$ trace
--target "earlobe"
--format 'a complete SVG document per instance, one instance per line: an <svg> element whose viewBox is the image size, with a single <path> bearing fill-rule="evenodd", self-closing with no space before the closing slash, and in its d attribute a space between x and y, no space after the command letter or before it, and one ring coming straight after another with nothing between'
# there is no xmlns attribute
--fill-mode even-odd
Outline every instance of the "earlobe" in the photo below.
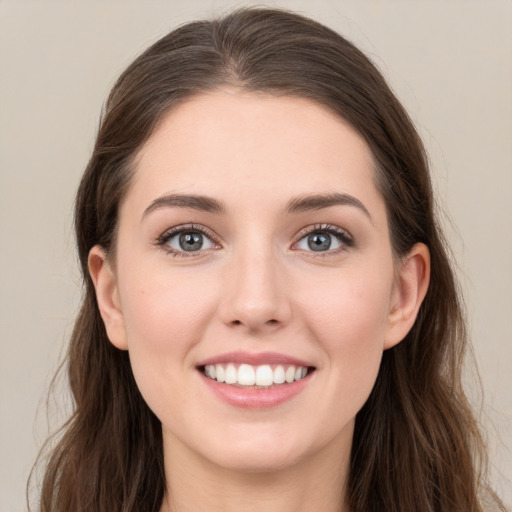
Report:
<svg viewBox="0 0 512 512"><path fill-rule="evenodd" d="M101 316L105 326L109 340L113 345L122 350L127 350L127 344L124 320L120 303L116 278L115 274L111 266L107 260L105 252L102 247L97 245L90 250L88 258L88 269L95 288L97 300Z"/></svg>
<svg viewBox="0 0 512 512"><path fill-rule="evenodd" d="M384 345L384 349L391 348L403 340L414 324L420 307L424 299L428 289L430 277L430 255L428 247L422 243L417 243L402 260L397 271L396 281L390 313L388 331Z"/></svg>

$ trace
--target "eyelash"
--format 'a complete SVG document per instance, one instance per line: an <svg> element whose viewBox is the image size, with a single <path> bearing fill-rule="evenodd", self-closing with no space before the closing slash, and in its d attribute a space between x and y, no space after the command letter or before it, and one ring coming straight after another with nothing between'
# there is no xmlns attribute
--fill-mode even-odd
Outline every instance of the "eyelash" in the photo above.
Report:
<svg viewBox="0 0 512 512"><path fill-rule="evenodd" d="M353 238L348 231L331 224L315 224L314 226L310 226L305 228L299 232L297 242L293 243L296 245L305 238L313 234L328 234L334 236L341 244L339 248L325 251L319 251L315 253L315 251L304 251L313 253L317 257L326 257L337 254L355 246L355 243Z"/></svg>
<svg viewBox="0 0 512 512"><path fill-rule="evenodd" d="M177 226L168 230L158 237L155 244L160 247L168 254L174 257L193 257L204 251L193 251L189 252L176 250L167 245L170 240L177 235L187 232L200 233L212 241L212 244L219 245L218 240L212 232L203 226L191 224Z"/></svg>
<svg viewBox="0 0 512 512"><path fill-rule="evenodd" d="M155 245L159 246L168 254L174 257L196 257L206 250L190 251L190 252L172 249L168 244L169 240L178 235L185 232L189 232L200 233L209 239L214 245L220 245L215 234L203 226L192 224L187 224L174 227L168 230L158 237ZM330 224L317 224L305 228L298 233L298 240L292 245L294 246L308 236L315 234L328 234L334 236L341 244L339 248L325 251L303 251L312 253L317 257L324 257L337 254L355 245L354 240L350 234L345 230Z"/></svg>

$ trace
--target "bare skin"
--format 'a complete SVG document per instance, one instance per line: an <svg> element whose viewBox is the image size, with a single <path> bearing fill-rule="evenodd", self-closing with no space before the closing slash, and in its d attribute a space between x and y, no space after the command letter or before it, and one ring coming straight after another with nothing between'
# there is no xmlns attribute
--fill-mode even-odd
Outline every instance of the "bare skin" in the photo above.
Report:
<svg viewBox="0 0 512 512"><path fill-rule="evenodd" d="M110 341L119 349L129 351L134 375L143 397L162 423L167 491L161 512L217 511L314 512L348 512L345 495L355 416L367 399L377 376L383 351L399 343L412 326L427 289L429 277L429 249L419 243L401 261L394 257L390 242L385 203L374 182L374 163L369 147L352 127L323 107L306 99L247 94L234 90L221 90L193 98L168 114L140 152L133 182L121 206L115 263L108 260L100 247L91 249L89 267ZM269 367L274 383L266 386L221 382L233 366L239 380L243 364L253 379L261 366ZM278 372L292 374L291 380L279 381Z"/></svg>
<svg viewBox="0 0 512 512"><path fill-rule="evenodd" d="M260 512L262 510L273 512L305 512L315 510L326 512L348 512L348 508L342 502L342 492L348 472L347 464L349 455L340 451L340 458L333 460L329 447L324 453L316 453L307 460L307 467L302 464L276 471L249 473L227 470L219 472L217 468L203 460L199 461L192 458L187 450L175 450L171 453L167 451L166 467L167 477L172 485L160 512L195 512L208 504L208 510Z"/></svg>

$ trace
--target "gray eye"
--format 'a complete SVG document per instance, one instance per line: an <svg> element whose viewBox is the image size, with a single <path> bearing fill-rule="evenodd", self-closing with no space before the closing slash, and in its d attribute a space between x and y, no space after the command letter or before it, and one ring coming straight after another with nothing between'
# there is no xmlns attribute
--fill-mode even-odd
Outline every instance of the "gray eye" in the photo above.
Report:
<svg viewBox="0 0 512 512"><path fill-rule="evenodd" d="M206 235L198 231L187 230L177 233L169 238L166 243L172 250L179 252L195 252L214 247L213 241Z"/></svg>
<svg viewBox="0 0 512 512"><path fill-rule="evenodd" d="M331 235L322 233L315 233L308 235L307 239L308 247L313 251L325 251L330 249L331 245Z"/></svg>
<svg viewBox="0 0 512 512"><path fill-rule="evenodd" d="M343 245L343 242L335 235L325 231L314 231L303 237L296 245L297 248L305 251L322 252L337 249Z"/></svg>
<svg viewBox="0 0 512 512"><path fill-rule="evenodd" d="M201 249L203 245L203 235L199 233L181 233L179 236L179 245L182 250L187 251L195 251Z"/></svg>

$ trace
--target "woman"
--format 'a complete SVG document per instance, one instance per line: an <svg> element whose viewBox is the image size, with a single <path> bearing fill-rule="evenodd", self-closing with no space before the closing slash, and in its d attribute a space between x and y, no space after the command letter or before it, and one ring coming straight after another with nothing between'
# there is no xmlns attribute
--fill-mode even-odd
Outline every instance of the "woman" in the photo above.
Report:
<svg viewBox="0 0 512 512"><path fill-rule="evenodd" d="M503 510L479 471L484 446L459 381L465 334L455 282L433 211L432 193L424 149L408 117L376 69L362 53L334 32L308 19L283 11L252 9L236 12L218 21L190 23L168 34L145 52L118 78L107 103L93 153L76 200L76 233L86 292L69 348L69 379L76 403L75 412L49 461L42 490L41 511L160 511L219 510L412 511L481 511L490 499Z"/></svg>

